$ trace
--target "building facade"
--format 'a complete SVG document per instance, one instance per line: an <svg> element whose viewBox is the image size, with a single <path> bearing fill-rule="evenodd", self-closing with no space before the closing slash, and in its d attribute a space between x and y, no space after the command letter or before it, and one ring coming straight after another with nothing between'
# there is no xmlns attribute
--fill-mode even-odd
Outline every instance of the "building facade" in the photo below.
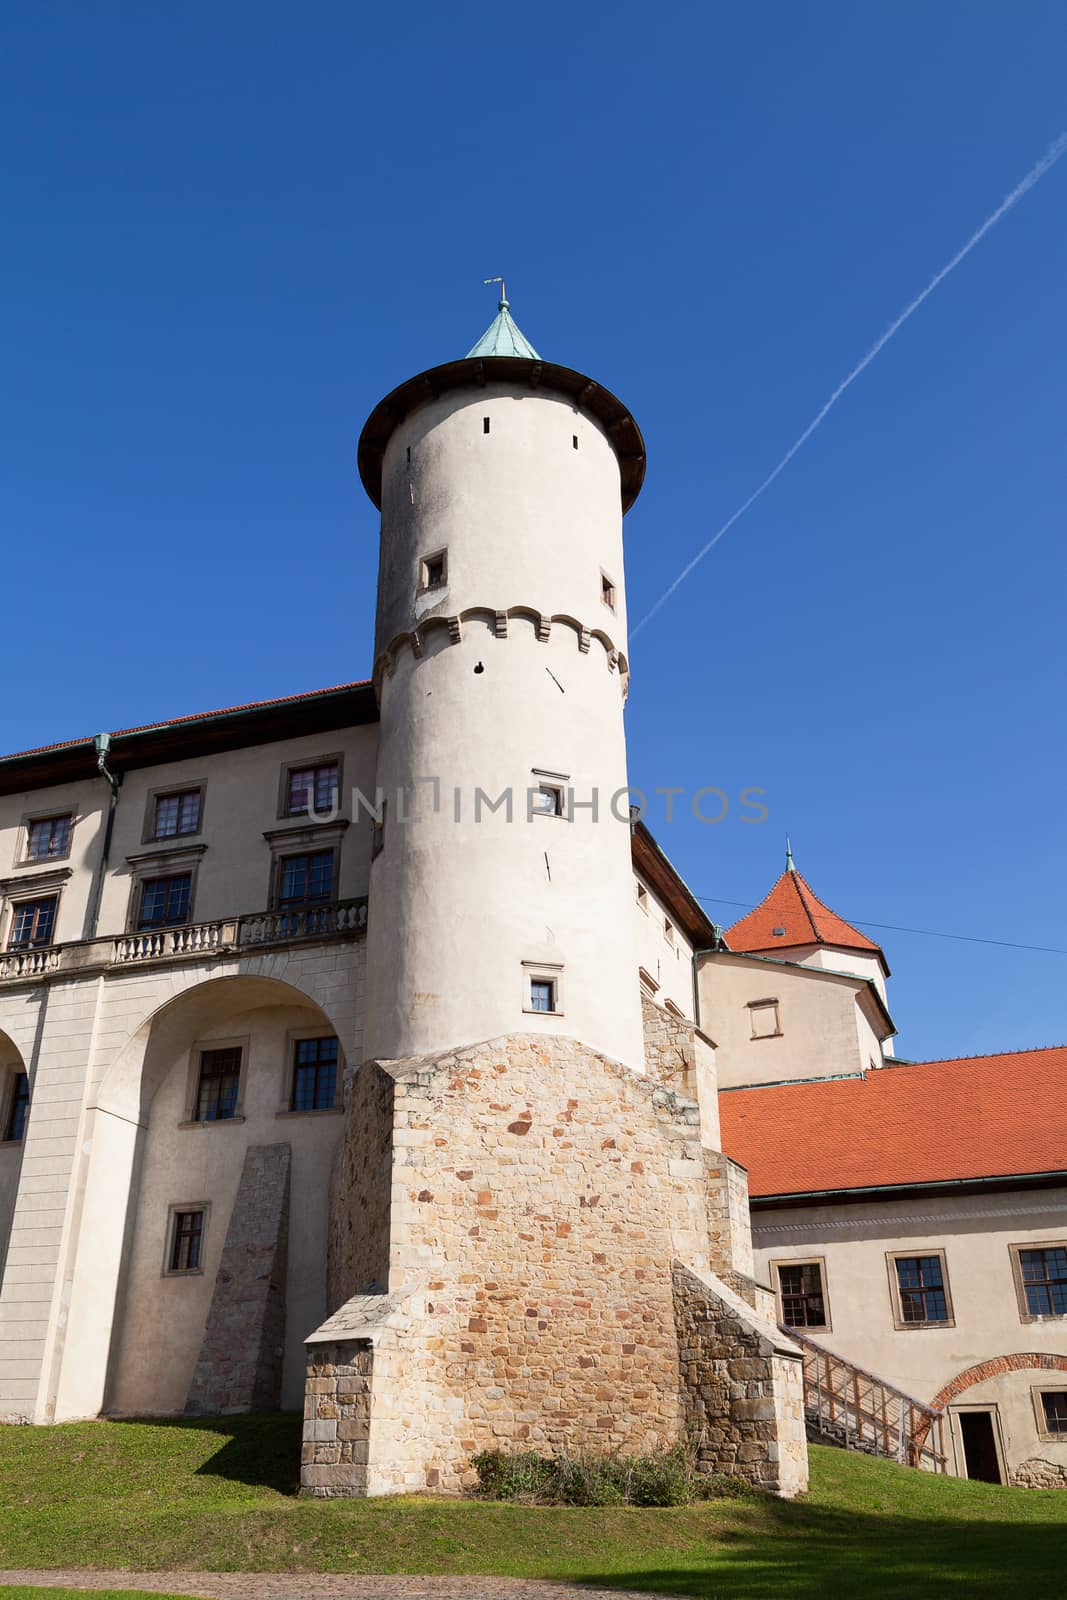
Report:
<svg viewBox="0 0 1067 1600"><path fill-rule="evenodd" d="M785 1496L806 1486L806 1431L820 1407L819 1359L880 1373L881 1437L904 1459L976 1476L994 1457L1001 1477L1038 1482L1060 1473L1064 1340L1062 1178L1067 1149L1023 1141L1009 1173L973 1130L993 1127L1001 1108L966 1098L961 1064L895 1065L882 950L822 905L791 866L759 909L722 937L629 806L623 714L629 675L622 528L645 471L641 432L622 403L591 379L538 357L502 306L471 354L405 382L374 410L360 438L360 475L383 520L371 680L72 742L0 760L0 1418L42 1423L78 1418L303 1408L303 1491L323 1497L465 1487L481 1448L648 1450L690 1439L704 1471L736 1473ZM911 1086L913 1120L929 1094L947 1092L967 1155L941 1144L917 1165L879 1086ZM982 1313L994 1261L1010 1267L1015 1294ZM1021 1066L1005 1057L992 1075L1011 1104ZM884 1157L875 1179L857 1154L872 1144ZM877 1260L889 1298L874 1316Z"/></svg>
<svg viewBox="0 0 1067 1600"><path fill-rule="evenodd" d="M886 1006L887 965L880 949L826 908L791 864L761 906L726 933L727 950L704 956L702 980L714 1009L723 1143L749 1172L756 1275L775 1290L779 1320L809 1342L809 1372L817 1377L826 1351L885 1380L936 1413L918 1424L925 1445L936 1445L954 1475L1043 1487L1067 1486L1067 1120L1062 1109L1067 1047L918 1063L897 1061L887 1052L892 1026ZM830 1394L809 1382L809 1400L830 1424ZM857 1426L837 1395L835 1426Z"/></svg>
<svg viewBox="0 0 1067 1600"><path fill-rule="evenodd" d="M644 444L626 408L593 380L536 356L504 305L469 357L410 379L375 409L360 439L360 474L383 519L373 680L30 752L1 762L0 1109L0 1416L28 1420L304 1406L303 1488L319 1496L464 1486L475 1451L496 1446L648 1450L692 1436L706 1471L736 1471L784 1495L806 1483L800 1348L776 1326L771 1295L755 1282L744 1174L720 1152L713 1051L696 1021L691 953L715 931L628 806L623 712L628 674L621 518L641 487Z"/></svg>

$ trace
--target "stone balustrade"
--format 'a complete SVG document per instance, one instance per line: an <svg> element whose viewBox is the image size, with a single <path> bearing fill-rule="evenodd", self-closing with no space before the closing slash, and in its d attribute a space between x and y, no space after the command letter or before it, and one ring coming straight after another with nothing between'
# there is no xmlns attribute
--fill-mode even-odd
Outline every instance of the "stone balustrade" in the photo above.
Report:
<svg viewBox="0 0 1067 1600"><path fill-rule="evenodd" d="M155 930L141 930L99 939L45 947L0 952L0 983L31 982L93 970L194 959L304 942L364 937L367 924L367 899L359 898L300 908L254 913L238 917Z"/></svg>

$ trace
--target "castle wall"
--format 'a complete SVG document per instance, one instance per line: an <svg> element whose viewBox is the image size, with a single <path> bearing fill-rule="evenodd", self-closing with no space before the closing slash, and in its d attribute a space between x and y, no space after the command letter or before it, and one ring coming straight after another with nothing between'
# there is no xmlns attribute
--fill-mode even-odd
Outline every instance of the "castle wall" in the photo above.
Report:
<svg viewBox="0 0 1067 1600"><path fill-rule="evenodd" d="M701 1139L706 1148L717 1150L721 1142L719 1120L715 1049L708 1037L690 1021L675 1016L642 995L642 1009L646 1071L658 1082L699 1104ZM747 1185L744 1203L747 1210Z"/></svg>
<svg viewBox="0 0 1067 1600"><path fill-rule="evenodd" d="M721 1193L725 1168L701 1147L697 1107L574 1040L521 1034L425 1059L363 1065L352 1087L335 1213L347 1210L351 1224L331 1231L331 1291L350 1296L310 1343L304 1482L310 1493L377 1493L433 1487L457 1489L473 1481L469 1458L481 1448L644 1452L683 1436L686 1419L671 1273L675 1258L703 1275L734 1265L722 1259L724 1228L708 1228L709 1207L724 1216L736 1209ZM367 1450L366 1472L332 1475L332 1468L361 1465L342 1449L332 1381L368 1341L373 1347L374 1383L361 1405ZM388 1220L365 1146L377 1153L387 1133L391 1187ZM792 1357L772 1325L738 1299L736 1313ZM368 1274L378 1273L384 1232L388 1231L388 1292L368 1296Z"/></svg>

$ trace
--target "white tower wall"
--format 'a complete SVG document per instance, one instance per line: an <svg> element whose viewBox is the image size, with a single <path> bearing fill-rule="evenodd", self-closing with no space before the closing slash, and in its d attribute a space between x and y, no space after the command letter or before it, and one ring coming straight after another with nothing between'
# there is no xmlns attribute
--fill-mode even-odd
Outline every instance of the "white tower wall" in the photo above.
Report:
<svg viewBox="0 0 1067 1600"><path fill-rule="evenodd" d="M366 1034L367 1054L386 1057L417 1055L512 1032L546 1032L574 1036L639 1069L643 1058L630 857L623 722L625 597L623 584L620 474L615 452L598 422L562 396L515 382L457 389L412 411L393 431L384 455L377 644L381 715L378 784L388 803L383 847L371 869ZM572 819L527 814L527 791L549 773L580 802L599 796L599 819L579 808ZM557 979L559 1015L528 1010L528 979L537 973ZM419 593L420 561L446 551L446 586ZM513 817L475 803L478 789L492 801L510 788ZM614 585L614 610L603 599L602 574ZM397 800L408 794L406 821Z"/></svg>

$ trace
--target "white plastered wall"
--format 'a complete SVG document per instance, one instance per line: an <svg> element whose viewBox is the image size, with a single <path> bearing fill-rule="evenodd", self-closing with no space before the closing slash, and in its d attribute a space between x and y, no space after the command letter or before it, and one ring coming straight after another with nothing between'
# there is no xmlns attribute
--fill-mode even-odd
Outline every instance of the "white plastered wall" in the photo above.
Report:
<svg viewBox="0 0 1067 1600"><path fill-rule="evenodd" d="M754 1210L752 1231L759 1279L772 1282L772 1262L823 1259L831 1329L810 1332L818 1342L926 1402L967 1367L1002 1356L1031 1351L1067 1357L1067 1318L1021 1320L1009 1246L1067 1241L1067 1189L962 1195L932 1192L914 1199ZM958 1404L979 1403L984 1396L1001 1406L1011 1468L1034 1456L1067 1464L1067 1442L1039 1441L1030 1396L1030 1386L1067 1387L1067 1373L1031 1371L1004 1374L959 1393ZM944 1250L953 1325L898 1330L894 1325L887 1252L929 1253Z"/></svg>
<svg viewBox="0 0 1067 1600"><path fill-rule="evenodd" d="M634 922L638 964L657 986L650 996L657 1005L665 1006L669 1000L686 1019L693 1020L693 976L692 947L644 880L636 873L634 879ZM670 921L673 935L668 939L665 924ZM638 887L644 891L643 897L638 895Z"/></svg>
<svg viewBox="0 0 1067 1600"><path fill-rule="evenodd" d="M627 785L620 661L626 630L619 473L614 451L597 425L550 392L489 387L446 396L417 410L396 429L385 456L378 629L381 716L377 781L391 808L383 849L371 867L367 1053L398 1058L524 1030L570 1034L641 1071L643 1058L626 794L610 802ZM598 792L599 818L580 808L572 820L526 816L526 791L551 773L581 804ZM559 975L560 1015L531 1014L525 1007L525 986L532 968ZM418 596L419 560L447 549L446 588ZM477 789L493 800L510 788L514 813L473 809ZM616 585L614 611L601 599L602 572ZM415 795L406 823L398 819L400 791Z"/></svg>
<svg viewBox="0 0 1067 1600"><path fill-rule="evenodd" d="M716 1056L720 1088L789 1080L854 1074L868 1070L877 1040L858 1000L859 980L806 967L738 955L713 954L697 958L702 1027L716 1040ZM776 999L781 1031L779 1035L753 1038L751 1004Z"/></svg>

